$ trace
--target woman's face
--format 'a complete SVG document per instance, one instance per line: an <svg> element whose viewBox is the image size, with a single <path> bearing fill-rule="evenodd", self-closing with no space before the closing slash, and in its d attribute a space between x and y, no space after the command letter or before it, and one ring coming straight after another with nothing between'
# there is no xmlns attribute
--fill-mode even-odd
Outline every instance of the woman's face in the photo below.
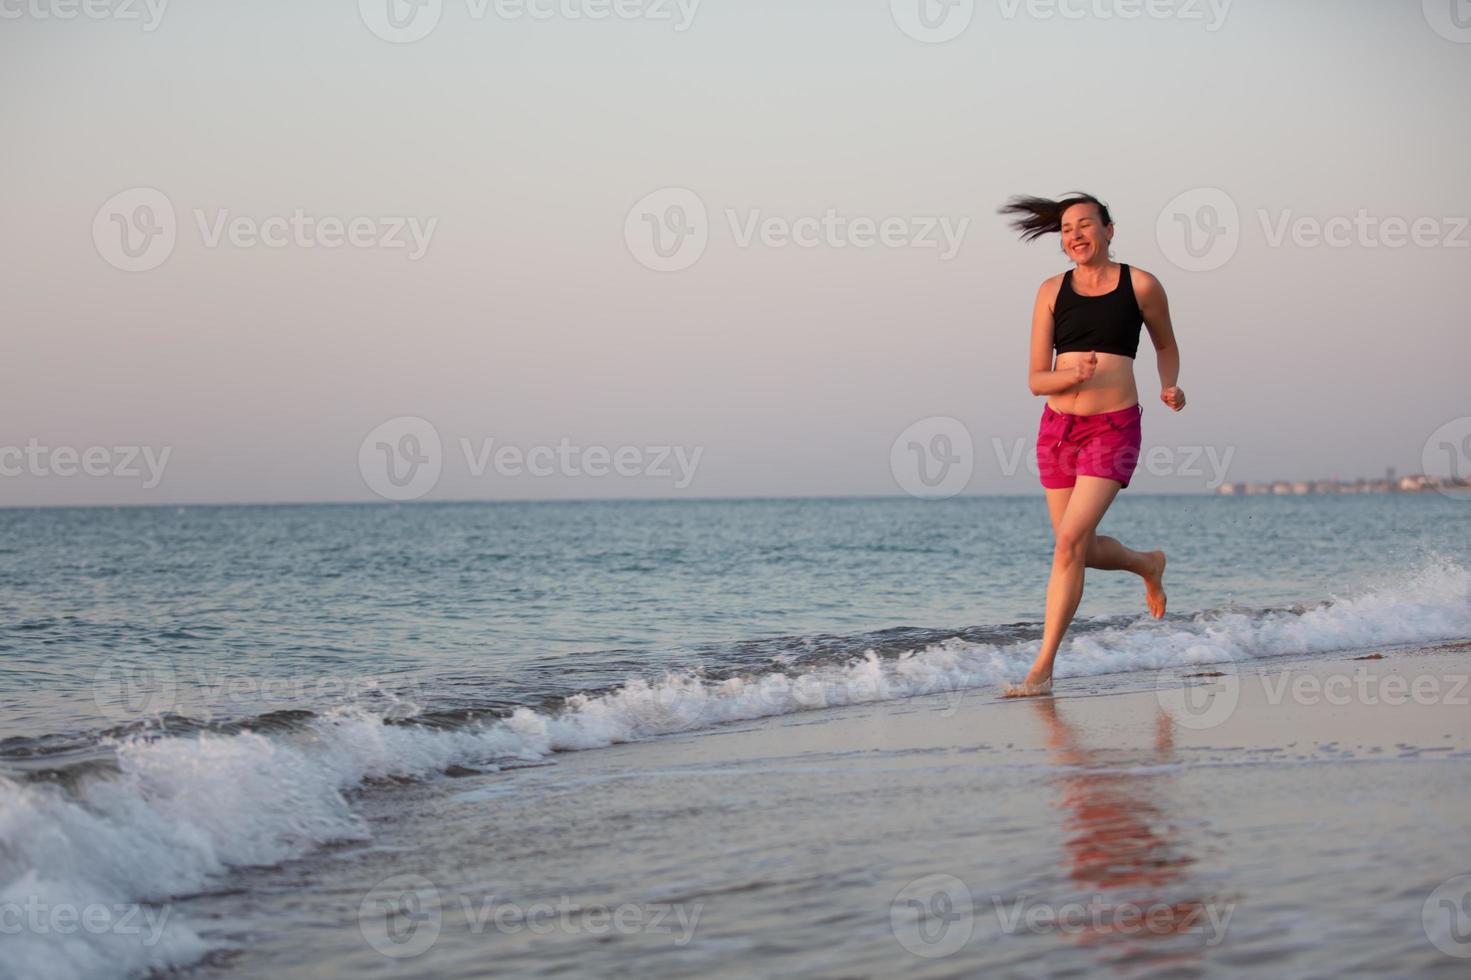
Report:
<svg viewBox="0 0 1471 980"><path fill-rule="evenodd" d="M1064 250L1068 257L1080 265L1107 258L1108 246L1113 236L1113 227L1102 223L1098 207L1088 201L1070 206L1063 214L1061 221L1061 237Z"/></svg>

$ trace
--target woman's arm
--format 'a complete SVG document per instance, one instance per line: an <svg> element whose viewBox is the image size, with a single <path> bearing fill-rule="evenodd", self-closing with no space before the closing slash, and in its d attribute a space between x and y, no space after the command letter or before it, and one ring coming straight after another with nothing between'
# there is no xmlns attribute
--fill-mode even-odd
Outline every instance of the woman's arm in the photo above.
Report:
<svg viewBox="0 0 1471 980"><path fill-rule="evenodd" d="M1167 296L1157 278L1143 270L1133 269L1135 291L1143 317L1157 354L1157 363L1161 386L1161 401L1176 412L1185 406L1185 394L1177 385L1180 366L1180 358L1169 311Z"/></svg>
<svg viewBox="0 0 1471 980"><path fill-rule="evenodd" d="M1085 381L1094 374L1097 364L1096 354L1064 370L1053 370L1053 305L1059 289L1061 275L1045 281L1039 289L1034 306L1030 347L1029 388L1033 395L1047 396L1064 392Z"/></svg>

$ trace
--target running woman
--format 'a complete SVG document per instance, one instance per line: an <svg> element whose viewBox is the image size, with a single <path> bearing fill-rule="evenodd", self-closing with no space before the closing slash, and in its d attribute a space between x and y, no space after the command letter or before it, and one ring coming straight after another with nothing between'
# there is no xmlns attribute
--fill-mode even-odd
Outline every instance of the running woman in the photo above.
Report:
<svg viewBox="0 0 1471 980"><path fill-rule="evenodd" d="M1165 615L1164 551L1137 552L1095 530L1120 489L1128 486L1140 454L1142 413L1133 370L1142 325L1147 326L1156 352L1162 402L1177 413L1185 406L1185 395L1177 385L1179 357L1164 290L1152 274L1112 260L1109 248L1115 229L1107 206L1091 195L1075 192L1058 201L1028 196L1013 197L1002 209L1025 241L1060 232L1064 253L1075 267L1044 281L1037 294L1032 320L1029 385L1033 395L1048 397L1040 422L1036 453L1055 539L1041 649L1025 680L1006 689L1007 697L1049 694L1057 651L1079 605L1083 591L1085 568L1132 571L1144 581L1148 611L1157 619Z"/></svg>

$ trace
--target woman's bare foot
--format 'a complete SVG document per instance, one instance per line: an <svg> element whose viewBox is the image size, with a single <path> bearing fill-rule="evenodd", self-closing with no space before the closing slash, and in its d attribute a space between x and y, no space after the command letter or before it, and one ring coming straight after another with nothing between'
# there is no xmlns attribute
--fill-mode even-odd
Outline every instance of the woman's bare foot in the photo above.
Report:
<svg viewBox="0 0 1471 980"><path fill-rule="evenodd" d="M1146 585L1146 602L1152 616L1157 619L1164 617L1166 606L1166 593L1162 582L1167 560L1164 551L1154 551L1149 553L1150 565L1143 577Z"/></svg>
<svg viewBox="0 0 1471 980"><path fill-rule="evenodd" d="M1007 698L1040 696L1051 694L1052 682L1050 677L1043 680L1034 680L1030 677L1018 684L1008 684L1004 686L1002 697Z"/></svg>

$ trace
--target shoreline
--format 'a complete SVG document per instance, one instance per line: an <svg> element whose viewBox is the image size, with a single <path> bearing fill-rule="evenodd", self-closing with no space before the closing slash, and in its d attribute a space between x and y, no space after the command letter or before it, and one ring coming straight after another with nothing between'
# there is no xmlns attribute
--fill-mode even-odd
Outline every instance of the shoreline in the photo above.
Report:
<svg viewBox="0 0 1471 980"><path fill-rule="evenodd" d="M652 976L791 975L1045 973L1078 970L1242 970L1269 959L1283 976L1352 970L1462 976L1455 933L1434 933L1432 892L1457 887L1471 777L1471 641L1392 651L1377 660L1318 657L1075 678L1052 697L1008 700L987 689L801 712L556 756L542 765L388 790L368 806L373 843L249 875L252 892L274 894L283 877L312 887L252 924L258 943L209 976L269 976L304 960L317 975L462 976L493 961L510 972L585 968ZM393 934L368 904L409 900L436 910L433 930ZM627 911L628 929L596 929L584 916L592 909ZM541 909L558 924L542 935L521 927ZM180 909L192 919L229 899L202 898ZM325 930L304 934L291 916L304 911Z"/></svg>

